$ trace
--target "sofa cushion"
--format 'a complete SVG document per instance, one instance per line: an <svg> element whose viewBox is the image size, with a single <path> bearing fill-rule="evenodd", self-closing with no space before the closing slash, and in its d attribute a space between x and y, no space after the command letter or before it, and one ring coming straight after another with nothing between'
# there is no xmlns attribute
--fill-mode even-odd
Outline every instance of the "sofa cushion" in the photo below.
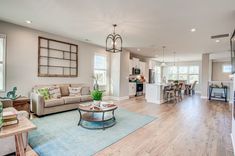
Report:
<svg viewBox="0 0 235 156"><path fill-rule="evenodd" d="M84 86L86 87L82 87L81 91L81 95L90 95L90 87Z"/></svg>
<svg viewBox="0 0 235 156"><path fill-rule="evenodd" d="M69 96L81 96L81 87L69 87Z"/></svg>
<svg viewBox="0 0 235 156"><path fill-rule="evenodd" d="M61 92L59 87L57 86L52 86L54 87L50 87L49 90L50 98L56 98L54 99L61 98Z"/></svg>
<svg viewBox="0 0 235 156"><path fill-rule="evenodd" d="M81 100L81 96L65 96L67 97L62 97L63 101L64 99L65 104L79 103Z"/></svg>
<svg viewBox="0 0 235 156"><path fill-rule="evenodd" d="M61 97L60 99L50 99L45 101L45 107L51 107L55 106L64 105L64 101Z"/></svg>
<svg viewBox="0 0 235 156"><path fill-rule="evenodd" d="M61 91L61 96L69 96L69 89L70 85L68 84L60 84L55 86L59 86Z"/></svg>
<svg viewBox="0 0 235 156"><path fill-rule="evenodd" d="M82 95L81 98L82 103L83 102L88 101L92 101L92 99L91 95Z"/></svg>

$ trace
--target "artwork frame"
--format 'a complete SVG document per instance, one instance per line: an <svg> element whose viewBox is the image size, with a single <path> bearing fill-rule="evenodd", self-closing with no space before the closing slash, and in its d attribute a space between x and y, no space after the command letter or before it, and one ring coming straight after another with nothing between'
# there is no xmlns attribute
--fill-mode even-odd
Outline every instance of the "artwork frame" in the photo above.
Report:
<svg viewBox="0 0 235 156"><path fill-rule="evenodd" d="M71 43L61 41L44 37L39 36L38 39L38 77L78 77L78 45Z"/></svg>

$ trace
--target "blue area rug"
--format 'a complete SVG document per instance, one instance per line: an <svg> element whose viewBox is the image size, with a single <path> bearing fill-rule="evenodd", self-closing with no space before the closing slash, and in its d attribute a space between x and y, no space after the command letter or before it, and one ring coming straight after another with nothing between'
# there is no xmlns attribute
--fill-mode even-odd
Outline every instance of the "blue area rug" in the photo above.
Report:
<svg viewBox="0 0 235 156"><path fill-rule="evenodd" d="M91 130L85 129L77 125L79 118L79 114L77 110L61 113L33 119L32 122L37 126L37 130L35 130L29 133L29 143L36 153L37 152L40 156L88 156L92 155L110 145L114 143L131 133L149 123L157 118L148 116L132 112L122 109L118 109L115 113L117 123L113 127L103 130Z"/></svg>

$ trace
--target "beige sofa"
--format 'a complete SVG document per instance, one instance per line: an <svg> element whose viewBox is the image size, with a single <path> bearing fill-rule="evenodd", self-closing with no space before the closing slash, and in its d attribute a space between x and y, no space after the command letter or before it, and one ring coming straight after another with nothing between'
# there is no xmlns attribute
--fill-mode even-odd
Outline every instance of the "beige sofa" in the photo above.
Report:
<svg viewBox="0 0 235 156"><path fill-rule="evenodd" d="M33 87L31 95L31 111L34 112L37 116L41 116L53 113L55 113L70 110L78 108L78 105L85 102L89 102L93 100L92 99L90 93L90 87L87 86L89 85L81 84L56 84L52 85L42 85ZM36 92L38 88L52 87L54 86L56 86L60 87L61 95L63 97L56 99L52 99L46 100ZM69 87L81 87L81 96L69 96Z"/></svg>

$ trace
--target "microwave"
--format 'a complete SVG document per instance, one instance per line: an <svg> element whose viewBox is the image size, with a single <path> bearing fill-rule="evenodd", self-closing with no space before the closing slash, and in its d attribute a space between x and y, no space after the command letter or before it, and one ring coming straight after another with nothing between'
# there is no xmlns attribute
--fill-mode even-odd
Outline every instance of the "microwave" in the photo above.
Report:
<svg viewBox="0 0 235 156"><path fill-rule="evenodd" d="M132 70L132 74L135 75L139 75L140 73L140 69L138 68L133 68Z"/></svg>

